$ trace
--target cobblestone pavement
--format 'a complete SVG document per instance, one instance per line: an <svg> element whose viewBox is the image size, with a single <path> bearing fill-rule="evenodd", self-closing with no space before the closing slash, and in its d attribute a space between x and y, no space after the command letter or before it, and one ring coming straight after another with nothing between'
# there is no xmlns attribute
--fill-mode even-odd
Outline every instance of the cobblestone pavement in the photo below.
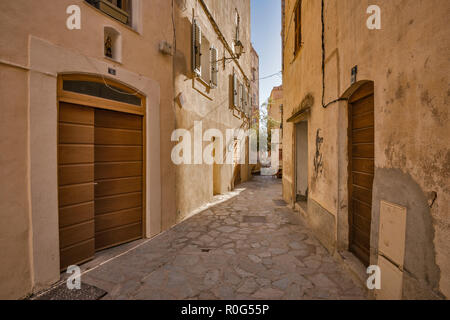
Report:
<svg viewBox="0 0 450 320"><path fill-rule="evenodd" d="M144 243L139 247L83 275L82 281L106 290L108 294L104 299L269 299L363 299L365 295L364 290L354 282L345 269L333 259L292 210L285 206L281 206L273 200L281 199L281 182L271 177L256 177L251 181L237 187L244 189L239 195L228 201L217 205L187 220L165 233L154 239Z"/></svg>

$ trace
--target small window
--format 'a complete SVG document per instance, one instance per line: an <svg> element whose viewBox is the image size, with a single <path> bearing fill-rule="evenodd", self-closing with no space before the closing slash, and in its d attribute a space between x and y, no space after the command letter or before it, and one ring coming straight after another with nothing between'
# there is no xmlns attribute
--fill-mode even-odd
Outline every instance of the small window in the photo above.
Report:
<svg viewBox="0 0 450 320"><path fill-rule="evenodd" d="M296 54L300 49L302 45L302 30L301 26L302 20L301 21L302 5L302 0L298 0L298 1L294 10L295 10L295 45L295 49L294 54Z"/></svg>
<svg viewBox="0 0 450 320"><path fill-rule="evenodd" d="M101 98L125 103L138 106L142 106L142 100L137 96L129 93L115 86L111 85L107 85L102 82L96 82L76 80L63 80L63 90L66 91L92 96Z"/></svg>
<svg viewBox="0 0 450 320"><path fill-rule="evenodd" d="M117 20L127 25L132 26L132 0L87 0L85 1Z"/></svg>
<svg viewBox="0 0 450 320"><path fill-rule="evenodd" d="M218 84L218 73L219 69L218 62L218 52L216 48L211 45L209 41L204 34L202 34L201 28L196 20L194 19L192 29L192 68L194 77L198 77L206 84L212 88L216 88Z"/></svg>
<svg viewBox="0 0 450 320"><path fill-rule="evenodd" d="M193 71L195 75L200 76L201 74L201 46L202 38L201 29L197 21L195 20L193 21L192 30L192 65Z"/></svg>

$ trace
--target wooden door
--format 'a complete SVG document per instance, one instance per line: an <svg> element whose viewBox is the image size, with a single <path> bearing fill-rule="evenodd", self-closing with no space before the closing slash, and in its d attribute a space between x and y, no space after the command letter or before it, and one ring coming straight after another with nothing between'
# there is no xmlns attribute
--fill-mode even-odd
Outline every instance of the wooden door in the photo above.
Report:
<svg viewBox="0 0 450 320"><path fill-rule="evenodd" d="M143 231L142 219L143 205L143 127L142 116L94 108L61 102L59 110L58 178L59 184L60 267L62 271L70 265L78 265L93 258L96 251L141 238Z"/></svg>
<svg viewBox="0 0 450 320"><path fill-rule="evenodd" d="M95 249L99 250L141 238L142 234L143 188L143 122L141 116L99 109L95 109L95 223Z"/></svg>
<svg viewBox="0 0 450 320"><path fill-rule="evenodd" d="M372 199L372 192L374 176L374 102L373 83L368 83L355 92L349 102L349 184L349 227L350 233L349 246L351 251L367 266L370 264L370 235L371 221Z"/></svg>
<svg viewBox="0 0 450 320"><path fill-rule="evenodd" d="M60 268L64 269L73 264L79 264L91 259L95 255L94 222L94 109L78 105L70 104L61 102L59 110L58 175L59 191L58 189L59 204Z"/></svg>

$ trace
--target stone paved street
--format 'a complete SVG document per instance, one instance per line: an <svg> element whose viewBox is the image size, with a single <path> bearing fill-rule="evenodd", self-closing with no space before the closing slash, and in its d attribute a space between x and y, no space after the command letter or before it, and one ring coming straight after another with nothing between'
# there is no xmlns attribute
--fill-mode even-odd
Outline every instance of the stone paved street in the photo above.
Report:
<svg viewBox="0 0 450 320"><path fill-rule="evenodd" d="M237 187L244 190L237 196L226 202L217 205L189 219L158 237L145 243L133 250L84 274L82 281L99 287L109 292L105 299L305 299L363 299L365 295L364 290L354 282L345 269L335 261L298 218L298 214L274 201L281 198L281 181L270 177L256 177L251 181Z"/></svg>

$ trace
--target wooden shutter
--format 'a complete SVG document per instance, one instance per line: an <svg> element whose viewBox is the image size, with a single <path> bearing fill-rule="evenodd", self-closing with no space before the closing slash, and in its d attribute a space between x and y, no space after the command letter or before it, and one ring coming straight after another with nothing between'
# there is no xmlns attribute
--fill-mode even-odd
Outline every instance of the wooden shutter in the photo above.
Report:
<svg viewBox="0 0 450 320"><path fill-rule="evenodd" d="M295 48L295 53L300 49L302 41L301 26L301 12L302 2L303 1L299 0L295 9L295 43L294 50Z"/></svg>
<svg viewBox="0 0 450 320"><path fill-rule="evenodd" d="M193 21L192 38L192 64L193 72L198 76L202 75L201 74L201 29L196 20Z"/></svg>
<svg viewBox="0 0 450 320"><path fill-rule="evenodd" d="M249 103L248 99L249 100L247 87L245 85L243 86L244 90L243 92L244 98L243 96L244 106L244 111L248 116L249 114Z"/></svg>
<svg viewBox="0 0 450 320"><path fill-rule="evenodd" d="M238 91L239 89L237 77L235 73L233 73L233 106L237 108L239 104L239 100Z"/></svg>
<svg viewBox="0 0 450 320"><path fill-rule="evenodd" d="M243 84L239 82L239 108L242 112L243 108Z"/></svg>
<svg viewBox="0 0 450 320"><path fill-rule="evenodd" d="M217 49L213 47L212 47L210 51L211 55L211 86L212 88L216 88L218 84L218 58Z"/></svg>
<svg viewBox="0 0 450 320"><path fill-rule="evenodd" d="M243 84L243 110L245 114L247 111L247 89L245 84Z"/></svg>

